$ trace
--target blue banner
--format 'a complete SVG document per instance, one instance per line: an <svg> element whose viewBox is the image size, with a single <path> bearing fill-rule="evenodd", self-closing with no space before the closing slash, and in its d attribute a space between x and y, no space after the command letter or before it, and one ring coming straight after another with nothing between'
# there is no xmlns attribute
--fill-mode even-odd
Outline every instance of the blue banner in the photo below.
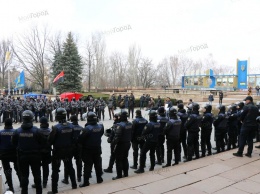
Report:
<svg viewBox="0 0 260 194"><path fill-rule="evenodd" d="M25 77L24 72L23 70L15 80L15 88L24 88L25 86Z"/></svg>

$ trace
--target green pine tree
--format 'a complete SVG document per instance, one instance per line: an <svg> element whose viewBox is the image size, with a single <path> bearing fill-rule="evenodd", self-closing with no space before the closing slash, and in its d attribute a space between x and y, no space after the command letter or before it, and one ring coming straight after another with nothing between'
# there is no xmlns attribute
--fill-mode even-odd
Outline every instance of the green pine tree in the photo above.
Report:
<svg viewBox="0 0 260 194"><path fill-rule="evenodd" d="M64 73L64 81L57 84L57 89L60 93L67 92L80 92L82 87L82 76L81 78L83 66L81 59L81 57L78 52L77 46L74 41L71 33L70 31L66 40L63 45L63 51L61 56L59 59L59 54L57 54L57 60L56 75L58 75L63 69Z"/></svg>

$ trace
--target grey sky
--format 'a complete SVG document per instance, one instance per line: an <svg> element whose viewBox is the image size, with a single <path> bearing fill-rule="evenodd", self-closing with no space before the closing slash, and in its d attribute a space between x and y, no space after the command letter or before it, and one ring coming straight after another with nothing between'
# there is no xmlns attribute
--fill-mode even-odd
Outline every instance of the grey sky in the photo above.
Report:
<svg viewBox="0 0 260 194"><path fill-rule="evenodd" d="M133 44L137 44L141 47L143 55L153 59L154 63L157 63L165 57L170 55L179 54L179 51L206 44L207 48L196 51L186 52L186 55L196 60L205 58L211 52L215 60L221 65L235 66L237 58L244 60L250 58L250 65L255 71L250 73L260 72L260 40L259 36L260 32L260 0L102 0L4 0L0 0L0 35L3 37L15 37L18 33L22 33L32 25L37 24L41 25L46 24L51 27L52 32L59 31L66 33L69 31L76 33L82 46L91 33L98 31L107 31L124 26L131 26L131 29L106 35L107 52L119 51L126 54L129 46ZM25 17L33 13L35 14L46 10L48 14L21 21L21 17Z"/></svg>

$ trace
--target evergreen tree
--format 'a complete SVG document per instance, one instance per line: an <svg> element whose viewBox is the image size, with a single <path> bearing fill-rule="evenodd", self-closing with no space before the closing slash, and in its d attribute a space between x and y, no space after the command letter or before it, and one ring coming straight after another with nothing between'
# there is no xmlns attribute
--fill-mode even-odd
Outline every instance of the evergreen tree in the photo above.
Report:
<svg viewBox="0 0 260 194"><path fill-rule="evenodd" d="M54 68L56 72L56 77L63 69L64 73L64 81L57 84L57 89L60 93L67 92L79 92L81 91L82 83L82 76L81 78L82 73L83 65L81 61L81 57L78 52L77 46L74 41L71 32L69 32L68 36L65 43L63 45L63 51L61 56L59 53L56 53L55 57L57 57L56 65Z"/></svg>
<svg viewBox="0 0 260 194"><path fill-rule="evenodd" d="M54 59L54 61L52 65L52 79L53 81L55 77L63 70L62 67L61 59L62 57L62 52L60 48L55 52ZM53 86L56 87L59 92L60 88L60 84L57 84Z"/></svg>

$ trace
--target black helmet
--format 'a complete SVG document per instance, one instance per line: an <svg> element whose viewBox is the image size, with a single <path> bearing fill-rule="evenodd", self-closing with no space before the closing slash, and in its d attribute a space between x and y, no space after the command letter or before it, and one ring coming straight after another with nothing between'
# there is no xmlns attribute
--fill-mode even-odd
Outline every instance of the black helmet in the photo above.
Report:
<svg viewBox="0 0 260 194"><path fill-rule="evenodd" d="M124 121L127 120L128 114L128 112L124 110L123 111L119 113L119 116L120 120Z"/></svg>
<svg viewBox="0 0 260 194"><path fill-rule="evenodd" d="M192 110L195 111L199 111L200 107L201 106L197 103L193 103Z"/></svg>
<svg viewBox="0 0 260 194"><path fill-rule="evenodd" d="M66 119L67 111L63 108L58 108L57 110L56 108L55 116L57 121L67 120Z"/></svg>
<svg viewBox="0 0 260 194"><path fill-rule="evenodd" d="M222 104L219 108L220 112L225 112L226 111L226 107L223 105Z"/></svg>
<svg viewBox="0 0 260 194"><path fill-rule="evenodd" d="M163 114L165 111L164 107L159 107L158 110L157 110L159 114Z"/></svg>
<svg viewBox="0 0 260 194"><path fill-rule="evenodd" d="M92 123L96 123L97 121L97 117L95 113L93 112L89 112L87 115L87 122Z"/></svg>
<svg viewBox="0 0 260 194"><path fill-rule="evenodd" d="M151 110L149 113L149 119L157 119L157 112L155 110Z"/></svg>
<svg viewBox="0 0 260 194"><path fill-rule="evenodd" d="M211 112L212 110L212 106L208 104L204 107L206 111L207 112Z"/></svg>
<svg viewBox="0 0 260 194"><path fill-rule="evenodd" d="M118 119L119 115L117 112L115 115L114 113L114 118Z"/></svg>
<svg viewBox="0 0 260 194"><path fill-rule="evenodd" d="M231 108L232 111L236 111L237 110L237 106L236 105L232 105Z"/></svg>
<svg viewBox="0 0 260 194"><path fill-rule="evenodd" d="M33 120L34 115L32 111L28 110L25 110L22 114L23 121L26 122L32 122Z"/></svg>
<svg viewBox="0 0 260 194"><path fill-rule="evenodd" d="M141 116L142 114L141 115L141 110L136 110L136 112L135 112L137 116Z"/></svg>
<svg viewBox="0 0 260 194"><path fill-rule="evenodd" d="M169 111L169 115L170 117L178 115L177 114L177 110L175 108L171 107Z"/></svg>
<svg viewBox="0 0 260 194"><path fill-rule="evenodd" d="M74 122L72 121L77 122L78 120L78 119L76 115L72 115L70 118L71 121Z"/></svg>
<svg viewBox="0 0 260 194"><path fill-rule="evenodd" d="M179 103L181 104L178 104L178 108L180 109L184 109L184 107L183 103Z"/></svg>
<svg viewBox="0 0 260 194"><path fill-rule="evenodd" d="M238 105L239 108L242 109L243 109L244 105L244 102L240 102Z"/></svg>

